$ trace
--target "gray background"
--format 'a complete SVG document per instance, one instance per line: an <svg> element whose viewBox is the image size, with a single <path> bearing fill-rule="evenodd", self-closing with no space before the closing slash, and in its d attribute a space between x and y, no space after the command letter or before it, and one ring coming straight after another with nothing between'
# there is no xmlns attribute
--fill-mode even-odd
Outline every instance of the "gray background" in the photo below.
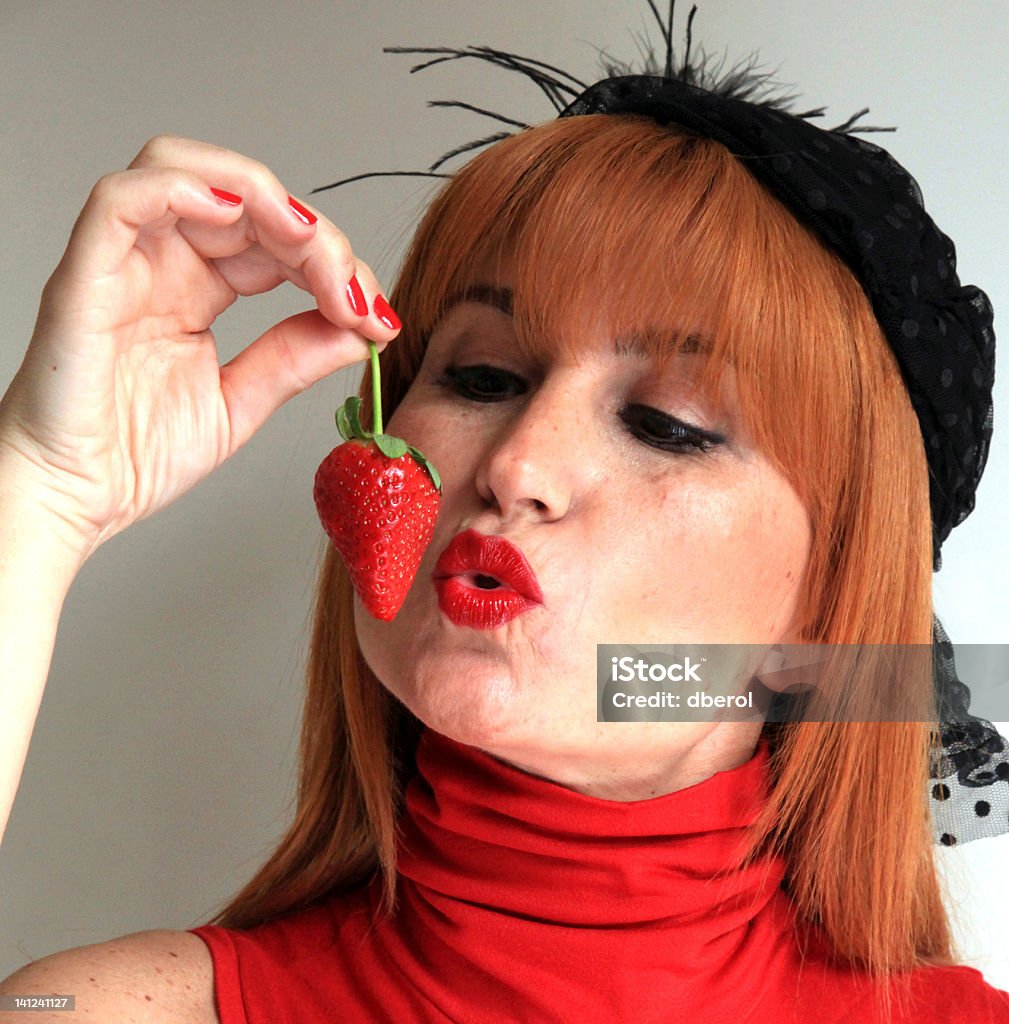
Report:
<svg viewBox="0 0 1009 1024"><path fill-rule="evenodd" d="M49 683L0 859L0 977L46 953L148 928L195 926L249 877L279 837L291 813L308 606L321 539L311 499L313 471L337 440L332 413L360 376L356 371L327 379L280 410L242 451L178 504L114 539L85 566L65 605ZM0 382L6 388L30 336L40 293L94 180L127 164L150 135L169 131L233 148L268 163L296 196L339 177L376 169L415 169L494 126L471 113L424 108L425 98L466 99L533 122L553 116L542 94L517 76L463 62L409 77L410 57L381 54L381 46L492 44L555 63L591 81L597 66L592 42L627 60L637 54L631 31L653 30L644 0L517 0L501 5L403 0L223 4L200 0L153 3L0 0L0 94L3 335ZM1009 105L1009 75L998 56L1009 53L1009 29L999 0L875 3L868 0L703 0L694 37L734 59L757 49L784 82L798 83L808 106L827 104L829 126L870 104L870 123L900 125L898 134L876 137L917 175L932 215L957 242L962 278L987 288L998 311L1009 309L1004 250L1009 224L1004 178L1009 146L1002 124ZM1009 404L1007 375L999 374L995 442L974 515L948 540L935 588L940 615L958 643L1009 642L1004 606L1009 577L1009 541L1003 528L1009 496L1009 439L1000 426ZM1009 989L1009 944L1008 837L941 852L966 953L992 982ZM432 188L421 179L378 179L314 198L390 288L411 227ZM311 303L287 285L269 296L242 300L217 324L221 359L229 359L271 323Z"/></svg>

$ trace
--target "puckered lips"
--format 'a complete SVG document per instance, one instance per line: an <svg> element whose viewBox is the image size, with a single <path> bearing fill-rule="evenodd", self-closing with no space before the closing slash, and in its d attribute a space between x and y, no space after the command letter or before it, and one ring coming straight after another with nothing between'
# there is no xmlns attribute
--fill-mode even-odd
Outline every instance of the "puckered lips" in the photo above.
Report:
<svg viewBox="0 0 1009 1024"><path fill-rule="evenodd" d="M439 596L439 605L444 614L457 625L481 629L497 628L531 608L543 603L543 596L534 572L521 550L504 537L482 534L473 529L467 529L456 536L442 552L433 571L433 580Z"/></svg>

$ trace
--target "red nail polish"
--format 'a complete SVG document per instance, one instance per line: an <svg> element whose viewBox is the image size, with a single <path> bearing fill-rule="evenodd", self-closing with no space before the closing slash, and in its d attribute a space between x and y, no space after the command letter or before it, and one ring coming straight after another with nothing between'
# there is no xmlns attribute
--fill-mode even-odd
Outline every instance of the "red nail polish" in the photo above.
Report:
<svg viewBox="0 0 1009 1024"><path fill-rule="evenodd" d="M229 206L236 206L242 203L242 197L227 191L215 187L211 187L211 191L220 203Z"/></svg>
<svg viewBox="0 0 1009 1024"><path fill-rule="evenodd" d="M377 294L373 302L374 311L383 324L392 329L398 330L401 326L401 321L397 315L385 299L383 295Z"/></svg>
<svg viewBox="0 0 1009 1024"><path fill-rule="evenodd" d="M317 219L316 215L311 212L295 199L289 195L289 203L291 208L297 217L304 223L310 225L316 223Z"/></svg>
<svg viewBox="0 0 1009 1024"><path fill-rule="evenodd" d="M366 299L360 284L355 274L350 280L346 288L349 303L354 313L359 316L365 316L368 312L368 308Z"/></svg>

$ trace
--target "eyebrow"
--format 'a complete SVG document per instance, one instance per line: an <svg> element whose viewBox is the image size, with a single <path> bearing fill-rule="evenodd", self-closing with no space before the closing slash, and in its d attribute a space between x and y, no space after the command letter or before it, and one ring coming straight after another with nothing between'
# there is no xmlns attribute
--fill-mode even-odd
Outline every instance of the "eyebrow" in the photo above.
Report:
<svg viewBox="0 0 1009 1024"><path fill-rule="evenodd" d="M457 305L466 302L474 302L490 306L511 317L513 313L513 292L511 288L487 284L473 284L452 295L446 301L442 311L442 317ZM631 332L614 341L614 353L618 355L644 355L648 352L641 335ZM706 353L710 351L710 343L697 334L688 334L683 342L679 352L686 354Z"/></svg>

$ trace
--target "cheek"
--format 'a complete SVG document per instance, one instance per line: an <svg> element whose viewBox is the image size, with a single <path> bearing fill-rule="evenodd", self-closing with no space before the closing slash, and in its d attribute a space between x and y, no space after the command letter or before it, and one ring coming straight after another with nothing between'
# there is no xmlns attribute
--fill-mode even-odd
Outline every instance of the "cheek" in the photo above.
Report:
<svg viewBox="0 0 1009 1024"><path fill-rule="evenodd" d="M667 605L671 593L696 622L750 623L757 619L760 630L773 629L785 613L790 613L807 560L811 539L809 520L797 496L784 480L774 479L758 489L731 487L725 489L686 482L662 493L650 504L641 504L641 532L628 532L628 541L636 550L625 549L625 556L654 586L642 587L641 596L647 604L651 597Z"/></svg>
<svg viewBox="0 0 1009 1024"><path fill-rule="evenodd" d="M436 456L444 457L459 454L461 448L460 439L470 436L472 431L465 422L465 418L443 407L425 403L408 393L390 418L385 421L385 432L400 437L421 450L434 461Z"/></svg>
<svg viewBox="0 0 1009 1024"><path fill-rule="evenodd" d="M713 568L723 568L726 557L748 554L751 544L758 534L747 497L731 487L721 488L708 481L684 480L670 488L667 482L660 498L653 504L646 517L647 528L654 537L661 537L660 546L666 561L671 560L696 568L707 565Z"/></svg>
<svg viewBox="0 0 1009 1024"><path fill-rule="evenodd" d="M775 477L771 485L762 489L736 512L729 544L730 570L727 574L725 600L736 604L738 618L751 624L765 638L781 640L794 617L811 546L812 534L808 516L797 496L783 479Z"/></svg>
<svg viewBox="0 0 1009 1024"><path fill-rule="evenodd" d="M408 392L392 415L386 417L384 428L386 433L397 436L418 447L427 440L427 432L424 428L425 417L416 410L416 404Z"/></svg>
<svg viewBox="0 0 1009 1024"><path fill-rule="evenodd" d="M751 475L731 479L725 487L684 487L678 494L680 508L676 514L683 520L683 528L714 554L732 558L730 563L748 571L747 576L759 575L765 567L805 559L809 547L811 534L808 516L798 496L785 479L765 467Z"/></svg>

